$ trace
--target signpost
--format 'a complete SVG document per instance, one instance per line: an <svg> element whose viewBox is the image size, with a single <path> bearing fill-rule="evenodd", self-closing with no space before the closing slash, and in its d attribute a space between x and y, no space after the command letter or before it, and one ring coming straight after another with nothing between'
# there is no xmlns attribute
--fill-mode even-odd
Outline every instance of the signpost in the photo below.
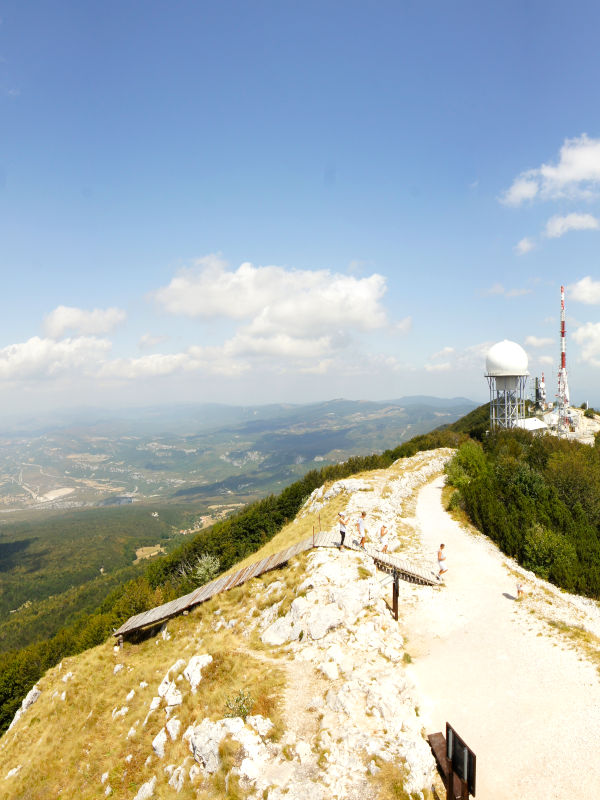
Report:
<svg viewBox="0 0 600 800"><path fill-rule="evenodd" d="M476 756L447 721L446 726L446 752L447 774L447 800L454 800L453 792L454 774L458 777L461 783L461 800L468 800L469 794L475 796L476 780Z"/></svg>

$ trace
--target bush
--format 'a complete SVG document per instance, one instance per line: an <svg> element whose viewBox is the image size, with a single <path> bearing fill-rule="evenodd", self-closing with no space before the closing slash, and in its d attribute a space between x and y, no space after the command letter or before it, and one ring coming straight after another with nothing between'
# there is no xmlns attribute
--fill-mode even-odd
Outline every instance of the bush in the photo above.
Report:
<svg viewBox="0 0 600 800"><path fill-rule="evenodd" d="M250 714L254 705L254 700L250 694L244 690L240 690L236 695L227 699L225 704L226 706L225 717L240 717L245 721L247 716Z"/></svg>

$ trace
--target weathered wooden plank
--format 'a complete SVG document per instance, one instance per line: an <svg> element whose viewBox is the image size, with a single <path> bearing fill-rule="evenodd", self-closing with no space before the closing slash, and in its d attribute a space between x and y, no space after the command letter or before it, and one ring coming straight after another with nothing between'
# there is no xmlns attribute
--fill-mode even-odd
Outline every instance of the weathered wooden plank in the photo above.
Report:
<svg viewBox="0 0 600 800"><path fill-rule="evenodd" d="M438 771L447 789L447 771L446 748L446 741L443 733L439 732L433 734L429 734L427 739L435 759ZM462 796L462 789L460 780L456 774L453 774L453 791L452 795L455 800L461 800Z"/></svg>
<svg viewBox="0 0 600 800"><path fill-rule="evenodd" d="M114 633L115 637L157 624L199 604L207 601L216 595L229 589L243 584L251 579L283 565L297 555L316 547L339 547L340 540L338 531L322 531L284 550L266 557L235 572L218 578L177 599L132 617L128 620ZM372 558L378 569L399 575L409 581L435 586L436 581L427 575L425 568L400 559L396 556L376 550L372 547L361 548L348 536L345 545L352 549L363 550Z"/></svg>

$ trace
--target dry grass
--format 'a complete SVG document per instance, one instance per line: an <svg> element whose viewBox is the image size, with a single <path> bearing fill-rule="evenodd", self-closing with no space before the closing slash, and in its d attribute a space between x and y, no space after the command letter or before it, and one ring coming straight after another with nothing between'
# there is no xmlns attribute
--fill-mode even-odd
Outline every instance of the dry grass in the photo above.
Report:
<svg viewBox="0 0 600 800"><path fill-rule="evenodd" d="M311 538L314 530L315 534L332 529L337 526L337 513L345 509L349 499L349 495L342 493L327 502L319 511L307 513L303 517L298 516L295 520L289 523L266 544L262 548L234 566L229 572L234 572L266 557L282 551L294 545ZM353 474L352 479L371 480L374 473ZM325 484L326 489L332 486L332 481Z"/></svg>
<svg viewBox="0 0 600 800"><path fill-rule="evenodd" d="M285 613L297 595L296 588L304 576L308 554L303 554L284 568L266 574L205 603L188 616L171 619L168 624L169 640L158 637L127 645L115 655L111 641L64 662L61 670L53 668L38 682L43 695L16 726L0 740L0 800L84 800L104 797L106 786L111 785L114 800L131 800L145 781L157 776L156 798L174 795L163 767L167 764L186 764L186 774L193 762L187 743L180 738L188 726L206 718L217 720L226 714L226 701L241 691L248 692L255 701L252 711L269 717L275 726L270 736L277 741L284 731L283 704L285 648L270 648L262 643L256 630L249 636L241 636L256 611L278 602L280 613ZM214 661L204 669L196 694L192 694L186 680L179 683L184 699L173 715L182 723L179 740L168 743L166 759L160 761L152 752L151 742L167 721L162 707L151 713L144 727L151 699L157 694L157 687L171 666L180 658L188 661L194 654L211 653ZM311 513L287 525L266 546L232 569L237 569L310 537L313 530L330 530L337 523L337 512L346 507L349 497L341 493L316 513ZM224 797L239 798L245 796L235 780L224 781L224 773L191 786L187 779L177 800L213 800ZM381 798L396 797L397 776L389 776ZM234 743L227 742L223 751L226 761L239 758ZM6 782L3 776L21 763L21 771ZM354 476L376 482L377 472ZM113 710L129 707L124 716L113 717ZM268 586L279 580L283 585L267 594ZM125 666L117 675L113 672L116 662ZM72 669L73 680L61 680ZM400 475L404 470L401 465L392 470ZM108 780L102 785L101 776L108 772ZM132 690L136 693L129 701L125 699ZM136 733L127 738L132 725ZM65 690L66 700L58 699ZM140 688L142 680L150 685Z"/></svg>
<svg viewBox="0 0 600 800"><path fill-rule="evenodd" d="M398 763L387 762L377 758L375 760L378 770L372 780L377 792L376 796L377 800L416 800L418 795L408 793L404 788L407 776L405 767L402 762ZM433 800L433 795L429 789L422 789L425 800Z"/></svg>
<svg viewBox="0 0 600 800"><path fill-rule="evenodd" d="M255 701L251 712L270 717L275 726L270 736L276 740L284 730L282 697L285 683L283 666L253 649L234 627L213 631L214 621L235 619L240 612L246 613L243 586L204 605L199 613L169 621L170 641L158 637L136 644L128 644L116 655L111 641L64 662L61 670L53 668L40 681L41 696L12 731L5 735L0 746L0 800L84 800L103 797L107 784L113 788L112 798L130 800L144 782L157 775L156 797L173 795L163 768L167 764L193 764L187 743L180 739L187 727L206 718L217 720L226 715L226 701L241 690L249 692ZM194 654L210 653L214 659L204 670L195 695L185 680L178 683L184 699L173 715L182 722L179 740L167 743L167 756L161 761L153 754L151 742L167 721L163 707L151 713L145 728L143 724L160 681L179 658L187 660ZM245 797L234 780L228 781L226 794L217 778L192 787L188 780L177 800ZM16 777L3 781L9 770L21 764L22 768ZM127 706L125 716L113 718L112 711ZM52 696L55 691L67 693L64 701ZM115 676L114 665L121 662L125 667ZM61 679L71 670L74 677L65 683ZM102 785L100 776L107 771L109 779ZM136 723L134 736L127 738L128 731ZM129 700L125 699L132 689L136 694ZM150 685L140 689L141 680Z"/></svg>
<svg viewBox="0 0 600 800"><path fill-rule="evenodd" d="M600 674L600 639L582 627L577 625L570 625L562 621L545 618L545 622L553 628L558 631L581 650L585 653L586 657L595 665Z"/></svg>

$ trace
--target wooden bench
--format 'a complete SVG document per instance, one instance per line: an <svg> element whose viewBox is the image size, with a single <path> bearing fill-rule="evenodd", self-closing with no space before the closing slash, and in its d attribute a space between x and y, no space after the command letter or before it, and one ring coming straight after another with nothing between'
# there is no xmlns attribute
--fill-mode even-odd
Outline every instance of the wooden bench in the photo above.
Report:
<svg viewBox="0 0 600 800"><path fill-rule="evenodd" d="M427 738L436 761L438 771L444 783L444 785L447 789L447 774L446 741L443 733L439 732L437 733L429 734ZM469 796L467 792L464 796L461 781L457 775L453 773L453 789L452 794L453 800L463 800Z"/></svg>

